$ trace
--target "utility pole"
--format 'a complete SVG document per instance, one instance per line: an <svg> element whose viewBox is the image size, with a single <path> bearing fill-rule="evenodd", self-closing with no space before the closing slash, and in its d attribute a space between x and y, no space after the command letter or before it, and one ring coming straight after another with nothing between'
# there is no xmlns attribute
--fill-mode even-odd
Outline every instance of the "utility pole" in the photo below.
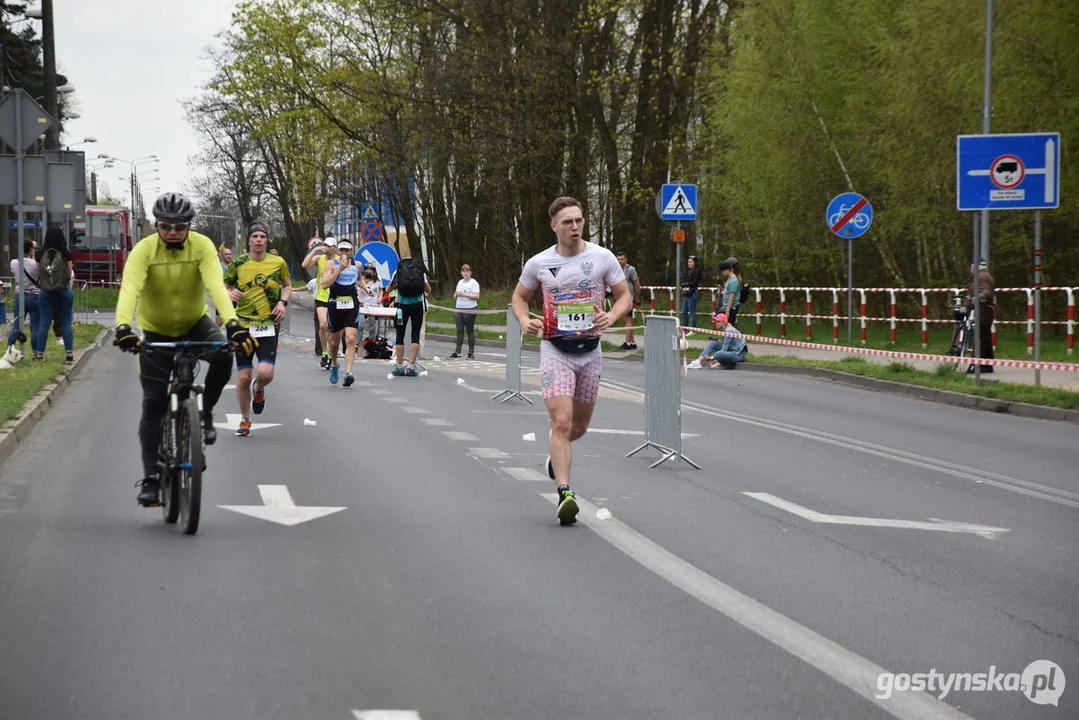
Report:
<svg viewBox="0 0 1079 720"><path fill-rule="evenodd" d="M46 132L45 148L49 150L55 150L59 149L60 116L58 111L53 22L53 0L42 0L41 10L43 55L45 92L45 108L49 115L57 120L49 128Z"/></svg>

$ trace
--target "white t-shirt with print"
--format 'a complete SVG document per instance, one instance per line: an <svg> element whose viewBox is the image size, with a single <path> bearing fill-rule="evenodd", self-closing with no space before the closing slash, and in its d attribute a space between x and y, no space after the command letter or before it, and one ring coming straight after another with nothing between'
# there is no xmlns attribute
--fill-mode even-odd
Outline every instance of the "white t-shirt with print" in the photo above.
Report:
<svg viewBox="0 0 1079 720"><path fill-rule="evenodd" d="M474 279L467 280L462 279L457 282L456 292L463 292L471 294L476 294L480 293L480 284ZM455 307L461 309L472 309L478 307L478 301L470 298L457 296Z"/></svg>
<svg viewBox="0 0 1079 720"><path fill-rule="evenodd" d="M612 287L625 281L625 275L613 253L605 248L586 241L582 252L572 257L564 257L558 254L555 245L527 260L519 282L532 291L542 286L543 304L543 339L599 337L600 333L593 326L594 313L602 311L606 286Z"/></svg>

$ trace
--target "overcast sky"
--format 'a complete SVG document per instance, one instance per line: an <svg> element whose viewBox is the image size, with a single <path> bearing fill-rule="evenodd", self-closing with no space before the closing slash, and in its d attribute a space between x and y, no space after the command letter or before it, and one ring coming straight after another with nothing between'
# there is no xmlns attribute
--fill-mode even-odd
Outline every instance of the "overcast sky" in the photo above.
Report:
<svg viewBox="0 0 1079 720"><path fill-rule="evenodd" d="M139 165L139 175L147 207L155 194L147 189L157 184L162 192L190 185L189 157L197 153L196 136L185 120L180 101L195 94L211 75L211 66L206 57L206 48L217 43L214 36L229 25L236 0L54 0L54 22L57 68L75 88L76 109L82 117L67 122L62 142L71 145L90 135L99 142L71 148L86 151L88 163L100 152L128 160L155 154L161 159L157 164ZM119 178L128 175L128 165L117 163L115 169L102 171L113 196L120 196L128 185ZM157 181L147 177L157 167Z"/></svg>

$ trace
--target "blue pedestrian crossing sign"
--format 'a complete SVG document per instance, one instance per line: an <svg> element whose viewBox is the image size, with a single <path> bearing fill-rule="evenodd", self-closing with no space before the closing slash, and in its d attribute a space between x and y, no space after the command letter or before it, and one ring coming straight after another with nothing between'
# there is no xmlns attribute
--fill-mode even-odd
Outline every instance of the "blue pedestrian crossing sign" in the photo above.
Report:
<svg viewBox="0 0 1079 720"><path fill-rule="evenodd" d="M392 246L384 242L376 242L363 243L357 250L358 264L365 266L370 263L374 265L383 287L387 287L397 269L399 262L398 255Z"/></svg>
<svg viewBox="0 0 1079 720"><path fill-rule="evenodd" d="M872 207L866 198L857 193L849 192L836 196L829 204L826 211L826 222L830 230L836 235L845 239L851 239L859 237L867 231L872 223L873 215Z"/></svg>
<svg viewBox="0 0 1079 720"><path fill-rule="evenodd" d="M1059 207L1060 133L1031 133L1026 134L964 135L957 137L957 207L959 211L1052 209Z"/></svg>
<svg viewBox="0 0 1079 720"><path fill-rule="evenodd" d="M666 184L662 186L659 205L660 218L665 221L694 221L697 217L697 185L680 184Z"/></svg>
<svg viewBox="0 0 1079 720"><path fill-rule="evenodd" d="M372 202L366 202L362 204L361 219L365 221L375 220L379 220L378 209L378 203Z"/></svg>

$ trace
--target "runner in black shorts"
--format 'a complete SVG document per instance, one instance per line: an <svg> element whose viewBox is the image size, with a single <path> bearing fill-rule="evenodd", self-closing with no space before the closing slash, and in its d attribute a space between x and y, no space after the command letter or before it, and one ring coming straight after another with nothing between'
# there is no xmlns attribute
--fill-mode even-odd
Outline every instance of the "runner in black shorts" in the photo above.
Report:
<svg viewBox="0 0 1079 720"><path fill-rule="evenodd" d="M408 257L402 259L389 287L390 291L397 290L397 302L396 339L395 354L397 363L390 375L399 376L414 377L418 376L415 366L419 352L421 332L424 319L426 293L430 293L431 289L427 280L428 274L421 259ZM411 340L408 365L404 365L404 340L407 326L411 321Z"/></svg>
<svg viewBox="0 0 1079 720"><path fill-rule="evenodd" d="M329 369L330 365L329 348L329 331L328 326L329 288L322 284L322 277L325 271L327 261L335 256L337 243L336 239L328 236L324 241L314 236L309 242L309 251L300 265L305 269L316 267L315 277L317 288L314 296L315 304L316 354L321 353L320 364L321 369Z"/></svg>
<svg viewBox="0 0 1079 720"><path fill-rule="evenodd" d="M352 368L355 359L359 302L357 285L359 277L359 271L353 260L351 243L342 240L337 247L337 257L327 262L325 270L321 278L322 286L329 289L328 326L329 331L330 383L336 384L339 377L337 352L343 340L345 344L345 372L344 387L350 387L354 382Z"/></svg>
<svg viewBox="0 0 1079 720"><path fill-rule="evenodd" d="M237 305L236 312L240 322L259 343L251 355L238 348L235 354L238 373L237 382L237 396L241 414L241 420L235 434L245 438L251 431L250 411L260 415L265 408L265 389L273 380L277 353L278 337L277 323L284 319L292 287L287 264L278 256L267 253L268 239L268 226L257 221L248 227L248 252L232 261L225 272L224 280L232 299ZM253 366L254 356L259 361L256 375Z"/></svg>

